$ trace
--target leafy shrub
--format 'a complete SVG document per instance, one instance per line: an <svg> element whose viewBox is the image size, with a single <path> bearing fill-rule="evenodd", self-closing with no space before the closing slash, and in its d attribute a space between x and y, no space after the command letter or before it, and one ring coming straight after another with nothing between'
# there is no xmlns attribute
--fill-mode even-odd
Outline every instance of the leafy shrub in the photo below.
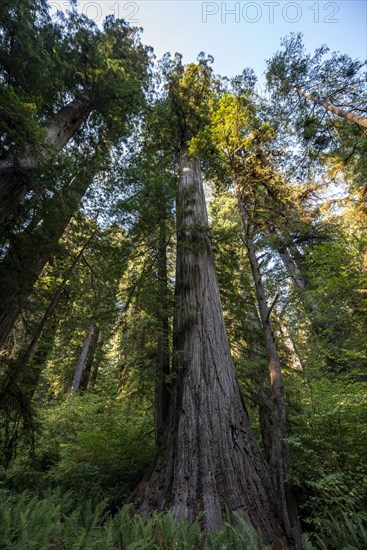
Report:
<svg viewBox="0 0 367 550"><path fill-rule="evenodd" d="M366 541L367 509L367 466L365 462L365 452L367 444L365 388L363 384L354 381L351 374L336 377L316 376L306 381L308 388L302 387L302 399L292 418L292 434L288 439L292 454L292 480L297 488L299 507L304 528L308 533L308 542L323 550L365 549L367 545Z"/></svg>
<svg viewBox="0 0 367 550"><path fill-rule="evenodd" d="M79 492L85 491L90 495L93 488L98 495L106 491L114 498L127 496L139 481L151 462L154 451L154 435L152 414L148 407L141 407L139 411L119 400L107 400L95 395L88 394L76 397L62 406L50 411L47 421L51 426L60 444L60 459L50 470L49 475L54 481Z"/></svg>
<svg viewBox="0 0 367 550"><path fill-rule="evenodd" d="M118 399L113 400L93 394L76 396L73 400L51 406L39 412L41 428L39 431L34 453L31 458L24 452L19 454L8 469L0 474L7 488L18 492L25 488L34 492L43 491L47 488L61 485L65 491L71 489L78 499L87 495L97 500L104 498L108 495L111 506L120 506L138 483L152 461L154 450L154 434L152 413L148 406L140 405L139 410Z"/></svg>

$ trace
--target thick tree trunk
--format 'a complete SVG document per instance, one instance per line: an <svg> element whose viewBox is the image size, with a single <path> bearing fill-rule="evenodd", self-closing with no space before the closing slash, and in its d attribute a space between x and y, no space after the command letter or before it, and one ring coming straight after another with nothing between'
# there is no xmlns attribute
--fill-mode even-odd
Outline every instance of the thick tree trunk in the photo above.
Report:
<svg viewBox="0 0 367 550"><path fill-rule="evenodd" d="M203 522L208 529L216 529L221 525L228 509L234 517L248 515L248 520L255 530L261 532L265 540L276 548L288 548L287 544L283 539L268 471L252 433L236 379L221 307L218 284L208 232L207 214L199 160L190 160L185 149L180 156L181 175L178 192L177 205L178 240L177 253L175 299L173 372L175 378L163 441L150 470L133 495L140 510L148 514L153 510L171 510L175 518L193 520L199 512L204 512Z"/></svg>
<svg viewBox="0 0 367 550"><path fill-rule="evenodd" d="M54 251L72 216L78 207L80 202L90 183L90 178L75 178L71 185L50 199L43 223L32 233L25 231L14 238L11 246L5 258L0 264L0 347L2 346L32 291L37 280L47 262Z"/></svg>
<svg viewBox="0 0 367 550"><path fill-rule="evenodd" d="M286 407L281 369L270 318L271 311L267 304L264 287L262 281L259 265L256 255L254 245L250 232L250 227L248 213L243 202L239 186L235 182L235 191L244 228L245 242L251 268L259 311L263 329L264 339L267 355L271 386L272 402L272 422L271 455L270 462L274 489L277 497L277 505L283 521L287 537L295 542L296 547L300 547L300 525L297 510L291 487L287 480L290 464L290 456L288 446L286 442L287 432Z"/></svg>
<svg viewBox="0 0 367 550"><path fill-rule="evenodd" d="M321 100L315 97L309 93L297 87L293 87L293 90L300 96L302 96L312 101L316 104L322 106L327 110L335 114L340 117L344 118L365 128L367 128L367 118L345 110L338 107L326 101Z"/></svg>
<svg viewBox="0 0 367 550"><path fill-rule="evenodd" d="M91 342L95 326L94 320L92 320L89 326L87 334L83 344L82 350L78 361L73 380L71 390L71 396L75 396L79 389L81 379L84 367L89 349Z"/></svg>
<svg viewBox="0 0 367 550"><path fill-rule="evenodd" d="M169 307L168 288L167 261L167 240L166 213L162 211L159 230L158 255L158 268L157 272L158 278L158 298L159 302L157 305L158 309L157 314L159 327L158 330L158 356L155 393L155 427L156 445L157 449L161 443L164 427L167 419L169 403L169 385L168 378L170 374L169 330L169 324L168 311Z"/></svg>
<svg viewBox="0 0 367 550"><path fill-rule="evenodd" d="M47 132L47 136L45 142L46 149L50 148L50 153L46 153L46 159L50 158L53 152L61 150L75 134L82 124L88 117L92 109L92 104L90 101L82 100L75 100L63 107L50 120L46 122L44 126Z"/></svg>
<svg viewBox="0 0 367 550"><path fill-rule="evenodd" d="M94 363L95 354L98 342L100 332L99 327L95 326L92 337L88 355L87 358L80 385L80 390L87 391L89 386L89 382L92 370Z"/></svg>
<svg viewBox="0 0 367 550"><path fill-rule="evenodd" d="M35 190L34 172L41 163L49 160L66 145L87 118L91 110L91 104L84 101L74 100L64 107L43 125L46 131L46 135L43 143L38 152L31 151L22 158L15 158L11 156L7 159L0 161L0 225L4 225L29 190Z"/></svg>
<svg viewBox="0 0 367 550"><path fill-rule="evenodd" d="M87 245L90 241L92 236L83 246L79 253L75 257L58 288L53 296L43 317L39 324L32 340L23 356L13 365L6 382L0 393L0 410L4 406L8 399L14 386L22 374L29 366L34 356L38 344L47 324L54 313L67 283L84 251Z"/></svg>

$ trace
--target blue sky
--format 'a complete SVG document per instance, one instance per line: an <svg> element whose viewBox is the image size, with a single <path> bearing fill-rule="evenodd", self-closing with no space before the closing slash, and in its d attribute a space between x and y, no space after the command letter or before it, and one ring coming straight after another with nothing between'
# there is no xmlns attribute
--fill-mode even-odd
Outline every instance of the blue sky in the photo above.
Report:
<svg viewBox="0 0 367 550"><path fill-rule="evenodd" d="M215 58L214 71L230 77L241 72L245 66L252 67L260 79L265 67L265 61L280 47L280 39L291 32L303 31L304 42L308 51L312 51L321 44L326 43L332 51L339 51L363 59L367 58L367 0L343 0L329 1L301 0L295 1L279 0L233 1L229 2L190 0L79 0L79 9L100 23L105 16L113 13L130 21L133 25L144 27L143 42L153 47L158 59L167 51L182 53L186 62L194 61L201 50ZM50 0L50 5L63 7L67 5L66 0Z"/></svg>

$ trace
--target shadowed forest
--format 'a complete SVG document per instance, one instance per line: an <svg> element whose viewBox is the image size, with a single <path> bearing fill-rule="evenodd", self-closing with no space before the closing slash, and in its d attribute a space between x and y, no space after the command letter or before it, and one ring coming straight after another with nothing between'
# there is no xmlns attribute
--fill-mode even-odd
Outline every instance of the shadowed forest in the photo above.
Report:
<svg viewBox="0 0 367 550"><path fill-rule="evenodd" d="M52 14L46 0L2 0L0 7L0 541L1 549L242 550L362 550L367 548L367 374L367 117L366 62L321 46L314 52L306 51L301 33L286 36L267 63L266 87L260 95L255 72L247 66L236 78L214 74L212 57L201 52L194 63L184 64L180 54L165 54L161 60L142 42L141 30L109 15L100 28L72 5L69 12Z"/></svg>

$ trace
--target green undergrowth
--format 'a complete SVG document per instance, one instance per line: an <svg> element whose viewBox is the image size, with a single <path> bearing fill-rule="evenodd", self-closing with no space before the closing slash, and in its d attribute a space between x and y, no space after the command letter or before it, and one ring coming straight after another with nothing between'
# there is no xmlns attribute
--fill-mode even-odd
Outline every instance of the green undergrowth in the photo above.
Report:
<svg viewBox="0 0 367 550"><path fill-rule="evenodd" d="M203 533L200 527L201 516L191 524L185 521L177 523L169 513L154 514L146 523L140 515L133 515L131 506L123 506L112 518L104 501L94 505L92 500L86 500L75 505L72 492L62 493L60 489L48 490L43 497L32 495L28 490L16 495L6 490L0 490L0 547L4 550L57 549L74 550L85 549L106 550L110 549L133 550L171 550L175 549L200 550L220 549L237 550L268 550L245 521L241 519L235 527L227 521L217 533Z"/></svg>
<svg viewBox="0 0 367 550"><path fill-rule="evenodd" d="M29 489L17 494L5 489L0 489L0 549L5 550L57 549L72 550L90 549L101 550L235 550L270 550L253 531L244 518L240 519L235 526L227 520L220 530L214 533L203 532L200 525L203 516L198 516L195 522L190 523L186 521L176 522L170 513L155 513L147 522L139 515L135 514L131 505L124 505L113 515L106 500L97 503L92 499L77 499L73 491L64 492L60 487L47 490L44 494L34 495ZM302 537L302 550L361 550L367 548L367 532L363 525L362 521L358 522L346 516L341 523L330 516L328 536L323 538L305 533Z"/></svg>
<svg viewBox="0 0 367 550"><path fill-rule="evenodd" d="M126 505L129 496L144 475L154 455L154 434L152 408L148 402L137 407L131 402L92 394L78 396L74 399L43 408L38 414L34 448L31 454L25 444L19 446L18 453L9 467L0 466L0 549L82 549L199 549L265 549L244 521L235 527L228 521L216 534L202 534L199 516L193 524L175 522L169 514L157 514L147 523L132 514L132 508ZM312 401L299 400L302 406L292 412L292 433L288 439L293 457L292 480L297 489L298 504L304 531L303 550L365 550L367 546L367 515L366 511L367 473L363 459L366 446L365 409L359 397L360 385L343 384L343 391L334 383L313 379ZM312 413L316 403L318 414Z"/></svg>
<svg viewBox="0 0 367 550"><path fill-rule="evenodd" d="M92 497L94 501L108 500L110 506L118 507L123 505L146 471L154 457L154 430L151 409L138 409L116 400L108 400L100 396L91 394L78 396L69 401L45 408L38 414L38 429L35 448L31 456L26 446L19 446L18 454L9 467L3 468L0 460L0 477L5 488L17 493L28 490L34 494L43 492L47 489L60 487L63 492L71 492L79 500Z"/></svg>

